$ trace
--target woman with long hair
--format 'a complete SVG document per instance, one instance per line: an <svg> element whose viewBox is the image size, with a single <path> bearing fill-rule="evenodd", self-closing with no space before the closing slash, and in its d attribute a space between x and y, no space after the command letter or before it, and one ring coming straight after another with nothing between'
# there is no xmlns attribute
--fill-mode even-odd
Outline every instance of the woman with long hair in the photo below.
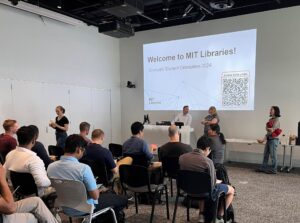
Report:
<svg viewBox="0 0 300 223"><path fill-rule="evenodd" d="M220 128L218 124L212 124L209 129L208 131L208 135L211 140L212 144L211 145L211 157L214 164L223 164L224 160L225 147L226 141L224 136L223 133L220 132Z"/></svg>
<svg viewBox="0 0 300 223"><path fill-rule="evenodd" d="M270 117L269 121L266 124L266 129L267 133L263 139L256 140L260 143L266 142L264 151L263 162L261 167L262 168L255 170L259 172L263 172L271 174L276 174L277 172L277 149L279 142L279 135L280 135L282 131L280 128L280 124L279 120L280 114L280 110L278 106L272 106L270 109L270 114L269 112ZM271 160L271 165L269 169L268 164L269 156Z"/></svg>
<svg viewBox="0 0 300 223"><path fill-rule="evenodd" d="M208 131L210 127L210 125L217 124L219 123L219 119L216 108L217 107L211 106L208 111L209 114L201 121L201 124L205 125L204 126L204 135L208 135Z"/></svg>

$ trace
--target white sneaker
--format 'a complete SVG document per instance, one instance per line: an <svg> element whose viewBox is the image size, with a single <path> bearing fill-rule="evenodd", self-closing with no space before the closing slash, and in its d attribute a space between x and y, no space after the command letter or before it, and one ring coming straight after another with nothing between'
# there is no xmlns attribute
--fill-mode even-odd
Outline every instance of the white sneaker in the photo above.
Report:
<svg viewBox="0 0 300 223"><path fill-rule="evenodd" d="M199 214L199 216L198 223L205 223L205 219L203 214Z"/></svg>
<svg viewBox="0 0 300 223"><path fill-rule="evenodd" d="M215 222L216 223L224 223L223 217L222 219L218 219L218 217Z"/></svg>

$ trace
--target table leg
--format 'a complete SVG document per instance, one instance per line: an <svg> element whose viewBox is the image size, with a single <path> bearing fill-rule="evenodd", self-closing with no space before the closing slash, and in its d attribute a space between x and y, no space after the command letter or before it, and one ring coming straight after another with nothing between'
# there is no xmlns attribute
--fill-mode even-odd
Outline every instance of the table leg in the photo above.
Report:
<svg viewBox="0 0 300 223"><path fill-rule="evenodd" d="M290 145L290 165L288 169L287 170L288 174L293 168L292 161L293 149L293 145Z"/></svg>
<svg viewBox="0 0 300 223"><path fill-rule="evenodd" d="M286 149L286 145L283 145L283 151L284 149L283 154L283 159L282 166L280 170L280 171L284 171L285 167L286 169L285 165L285 161Z"/></svg>

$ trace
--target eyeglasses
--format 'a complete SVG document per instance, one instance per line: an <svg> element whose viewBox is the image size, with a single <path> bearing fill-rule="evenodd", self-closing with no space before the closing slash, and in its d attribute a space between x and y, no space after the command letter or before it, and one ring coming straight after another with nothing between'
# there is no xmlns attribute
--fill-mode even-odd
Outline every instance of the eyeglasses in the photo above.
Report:
<svg viewBox="0 0 300 223"><path fill-rule="evenodd" d="M84 153L86 151L85 147L80 147L80 150Z"/></svg>

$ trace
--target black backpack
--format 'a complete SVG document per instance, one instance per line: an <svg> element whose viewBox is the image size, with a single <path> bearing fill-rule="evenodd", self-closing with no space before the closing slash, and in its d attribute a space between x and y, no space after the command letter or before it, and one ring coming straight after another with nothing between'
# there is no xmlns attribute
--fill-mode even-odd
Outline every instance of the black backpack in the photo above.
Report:
<svg viewBox="0 0 300 223"><path fill-rule="evenodd" d="M216 174L216 178L223 181L221 182L224 184L231 185L228 175L227 171L224 165L222 164L215 164Z"/></svg>

